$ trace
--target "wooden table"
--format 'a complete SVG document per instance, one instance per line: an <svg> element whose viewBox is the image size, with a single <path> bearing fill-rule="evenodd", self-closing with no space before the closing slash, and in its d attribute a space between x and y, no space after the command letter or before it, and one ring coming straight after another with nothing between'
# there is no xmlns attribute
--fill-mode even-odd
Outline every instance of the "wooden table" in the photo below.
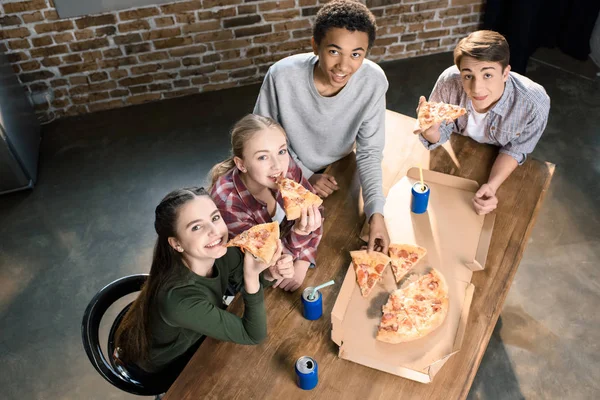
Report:
<svg viewBox="0 0 600 400"><path fill-rule="evenodd" d="M268 340L257 346L245 346L208 339L202 345L163 399L168 400L201 399L309 399L314 398L379 399L462 399L466 398L500 313L553 174L554 165L531 159L517 169L498 191L499 206L485 270L474 274L472 282L476 287L462 349L447 362L431 384L421 384L338 358L338 347L330 338L330 314L350 261L349 250L357 249L362 243L358 237L364 221L357 205L359 193L355 158L353 154L331 165L329 171L335 177L341 189L325 200L326 216L324 226L324 236L318 251L317 268L309 271L304 286L311 286L334 278L337 284L324 290L324 316L318 321L306 321L301 314L300 290L291 294L274 288L265 291L268 319ZM383 165L385 192L404 175L407 169L420 163L432 170L485 182L497 153L497 148L479 144L465 137L454 134L446 147L452 156L442 147L428 153L412 133L415 119L388 111L386 117L386 146ZM314 356L319 365L319 385L311 391L300 390L295 383L294 363L302 355ZM239 297L230 306L231 311L241 316L244 304Z"/></svg>

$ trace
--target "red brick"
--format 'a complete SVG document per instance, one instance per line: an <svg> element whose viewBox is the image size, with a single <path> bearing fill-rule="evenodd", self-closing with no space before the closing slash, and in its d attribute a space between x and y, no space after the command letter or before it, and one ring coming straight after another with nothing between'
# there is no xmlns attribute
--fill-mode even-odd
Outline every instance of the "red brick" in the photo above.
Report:
<svg viewBox="0 0 600 400"><path fill-rule="evenodd" d="M138 62L136 58L132 56L128 57L117 58L108 60L102 60L100 63L101 68L109 68L113 67L116 68L121 66L138 64Z"/></svg>
<svg viewBox="0 0 600 400"><path fill-rule="evenodd" d="M155 18L154 21L156 26L159 27L163 27L170 26L174 25L174 19L171 15L167 17Z"/></svg>
<svg viewBox="0 0 600 400"><path fill-rule="evenodd" d="M71 50L76 52L81 51L100 48L109 46L109 41L105 38L96 39L87 41L72 43L70 45Z"/></svg>
<svg viewBox="0 0 600 400"><path fill-rule="evenodd" d="M177 73L169 72L163 72L155 74L153 76L154 81L165 80L171 80L176 78L177 77Z"/></svg>
<svg viewBox="0 0 600 400"><path fill-rule="evenodd" d="M267 52L267 48L264 46L259 46L261 47L256 47L250 48L246 50L246 56L249 57L256 57L256 56L265 54Z"/></svg>
<svg viewBox="0 0 600 400"><path fill-rule="evenodd" d="M309 29L299 30L292 32L292 35L294 39L309 38L311 38L313 33L312 29L311 28L307 28Z"/></svg>
<svg viewBox="0 0 600 400"><path fill-rule="evenodd" d="M466 24L475 22L479 22L480 18L481 19L480 15L477 14L473 15L463 16L461 19L461 24Z"/></svg>
<svg viewBox="0 0 600 400"><path fill-rule="evenodd" d="M163 60L170 58L168 54L165 50L161 52L157 52L145 54L142 54L138 56L139 60L143 63L147 62Z"/></svg>
<svg viewBox="0 0 600 400"><path fill-rule="evenodd" d="M250 67L252 68L248 68L236 71L230 72L229 75L230 78L238 79L244 77L252 76L256 74L257 70L256 67Z"/></svg>
<svg viewBox="0 0 600 400"><path fill-rule="evenodd" d="M108 79L108 75L106 72L102 71L102 72L93 73L89 75L89 78L91 82L97 82L102 81Z"/></svg>
<svg viewBox="0 0 600 400"><path fill-rule="evenodd" d="M236 14L236 7L230 7L228 8L224 8L216 10L202 11L198 11L198 20L220 19L235 16Z"/></svg>
<svg viewBox="0 0 600 400"><path fill-rule="evenodd" d="M397 26L399 23L399 16L390 16L392 17L378 18L377 20L377 24L379 27L386 26Z"/></svg>
<svg viewBox="0 0 600 400"><path fill-rule="evenodd" d="M64 33L60 33L53 36L56 43L64 43L72 41L75 39L72 33L70 32L66 32Z"/></svg>
<svg viewBox="0 0 600 400"><path fill-rule="evenodd" d="M140 8L132 10L124 11L119 13L119 17L121 21L133 20L137 20L143 18L159 15L160 13L159 9L155 7L151 7L147 8Z"/></svg>
<svg viewBox="0 0 600 400"><path fill-rule="evenodd" d="M145 74L158 71L161 67L160 64L151 64L147 65L132 67L131 70L132 75L138 75Z"/></svg>
<svg viewBox="0 0 600 400"><path fill-rule="evenodd" d="M298 41L293 41L284 43L274 46L270 46L270 51L273 53L288 51L294 51L307 50L310 45L310 40L300 40Z"/></svg>
<svg viewBox="0 0 600 400"><path fill-rule="evenodd" d="M249 16L245 16L227 19L224 20L223 23L224 28L229 28L234 27L254 24L261 21L261 17L258 15L251 15Z"/></svg>
<svg viewBox="0 0 600 400"><path fill-rule="evenodd" d="M87 76L73 76L69 78L69 82L73 85L87 85L89 82ZM89 92L89 87L87 86L83 86L85 87L77 88L78 89L71 88L70 91L78 90L74 93L80 94Z"/></svg>
<svg viewBox="0 0 600 400"><path fill-rule="evenodd" d="M233 39L233 32L230 30L220 30L211 32L198 34L193 37L195 43L203 43L216 41Z"/></svg>
<svg viewBox="0 0 600 400"><path fill-rule="evenodd" d="M290 21L282 23L275 24L274 27L274 31L276 32L285 31L289 31L299 29L311 28L310 20L306 19L301 19L303 20Z"/></svg>
<svg viewBox="0 0 600 400"><path fill-rule="evenodd" d="M401 22L405 23L422 22L429 20L430 20L434 17L435 13L436 12L430 11L428 12L423 12L415 14L404 14L400 16L400 18Z"/></svg>
<svg viewBox="0 0 600 400"><path fill-rule="evenodd" d="M423 42L416 42L418 43L413 43L406 45L406 50L409 51L421 50L423 45Z"/></svg>
<svg viewBox="0 0 600 400"><path fill-rule="evenodd" d="M448 18L443 21L443 26L445 27L454 26L458 25L459 19L457 18Z"/></svg>
<svg viewBox="0 0 600 400"><path fill-rule="evenodd" d="M177 36L181 34L181 30L178 26L174 28L171 28L159 30L154 30L147 32L143 33L142 36L144 40L149 40L162 39Z"/></svg>
<svg viewBox="0 0 600 400"><path fill-rule="evenodd" d="M161 67L163 70L167 70L179 68L181 67L181 60L172 60L174 61L164 62L166 63L161 63Z"/></svg>
<svg viewBox="0 0 600 400"><path fill-rule="evenodd" d="M30 62L26 62L19 64L19 65L22 70L23 71L27 72L29 71L33 71L38 69L41 68L41 64L37 61L28 61Z"/></svg>
<svg viewBox="0 0 600 400"><path fill-rule="evenodd" d="M48 58L45 58L41 60L42 65L46 67L57 66L61 65L61 61L60 58L56 57L52 57Z"/></svg>
<svg viewBox="0 0 600 400"><path fill-rule="evenodd" d="M140 53L152 51L150 43L140 43L138 44L134 44L125 46L124 48L127 55Z"/></svg>
<svg viewBox="0 0 600 400"><path fill-rule="evenodd" d="M440 39L431 39L433 40L428 40L424 42L423 48L426 49L430 48L439 47L440 43Z"/></svg>
<svg viewBox="0 0 600 400"><path fill-rule="evenodd" d="M90 51L92 52L88 52L82 53L83 61L85 62L89 62L104 58L101 51Z"/></svg>
<svg viewBox="0 0 600 400"><path fill-rule="evenodd" d="M184 89L176 91L165 93L164 94L164 98L168 98L179 97L197 93L199 92L199 88L187 88L189 89Z"/></svg>
<svg viewBox="0 0 600 400"><path fill-rule="evenodd" d="M448 0L436 0L432 1L428 1L422 2L414 5L414 11L418 12L428 10L443 8L447 8L448 6Z"/></svg>
<svg viewBox="0 0 600 400"><path fill-rule="evenodd" d="M120 45L135 43L143 41L141 36L140 33L131 33L133 34L121 35L113 37L115 44Z"/></svg>
<svg viewBox="0 0 600 400"><path fill-rule="evenodd" d="M456 44L461 38L445 38L443 39L442 39L440 44L443 46L445 46L450 45L455 46Z"/></svg>
<svg viewBox="0 0 600 400"><path fill-rule="evenodd" d="M21 71L20 67L16 64L13 64L10 66L11 68L15 74L20 74L21 72Z"/></svg>
<svg viewBox="0 0 600 400"><path fill-rule="evenodd" d="M73 63L82 62L83 60L80 54L70 54L62 57L63 62L68 63Z"/></svg>
<svg viewBox="0 0 600 400"><path fill-rule="evenodd" d="M228 50L220 53L221 59L224 61L241 58L240 57L241 53L240 50Z"/></svg>
<svg viewBox="0 0 600 400"><path fill-rule="evenodd" d="M384 54L386 50L385 48L381 47L379 48L373 48L373 49L369 51L369 55L372 56L379 56Z"/></svg>
<svg viewBox="0 0 600 400"><path fill-rule="evenodd" d="M377 46L386 46L397 42L399 38L395 37L389 37L387 38L382 38L376 39L374 45Z"/></svg>
<svg viewBox="0 0 600 400"><path fill-rule="evenodd" d="M265 14L263 14L263 18L268 22L275 21L284 21L297 18L300 16L300 12L301 11L292 9L293 10L288 10L276 12Z"/></svg>
<svg viewBox="0 0 600 400"><path fill-rule="evenodd" d="M183 79L174 81L173 82L174 87L178 88L183 87L189 87L190 85L190 80L186 79Z"/></svg>
<svg viewBox="0 0 600 400"><path fill-rule="evenodd" d="M196 54L205 53L207 49L206 46L202 45L191 46L189 47L185 47L178 49L172 50L168 53L173 57L180 57L187 56L191 54Z"/></svg>
<svg viewBox="0 0 600 400"><path fill-rule="evenodd" d="M52 21L60 19L55 9L51 9L51 10L44 11L44 19L48 21Z"/></svg>
<svg viewBox="0 0 600 400"><path fill-rule="evenodd" d="M299 0L299 6L303 7L308 6L313 6L317 4L317 0Z"/></svg>
<svg viewBox="0 0 600 400"><path fill-rule="evenodd" d="M154 84L148 85L148 87L149 91L153 92L154 91L161 91L170 90L173 88L172 87L171 83L167 82L163 82L161 83Z"/></svg>
<svg viewBox="0 0 600 400"><path fill-rule="evenodd" d="M187 57L182 59L182 65L186 67L194 65L201 65L202 63L201 58L199 57Z"/></svg>
<svg viewBox="0 0 600 400"><path fill-rule="evenodd" d="M196 22L196 18L194 14L192 13L187 13L185 14L179 14L175 16L176 18L176 22L179 23L190 24Z"/></svg>
<svg viewBox="0 0 600 400"><path fill-rule="evenodd" d="M180 2L174 4L170 4L161 6L161 9L164 14L172 14L184 12L193 10L197 10L202 9L202 2L199 0L192 1Z"/></svg>
<svg viewBox="0 0 600 400"><path fill-rule="evenodd" d="M24 27L19 27L21 28L7 29L0 31L0 39L15 38L23 38L27 37L31 35L31 33L28 28Z"/></svg>
<svg viewBox="0 0 600 400"><path fill-rule="evenodd" d="M110 72L110 77L113 79L118 79L128 76L128 72L125 70L121 70L117 69Z"/></svg>
<svg viewBox="0 0 600 400"><path fill-rule="evenodd" d="M16 40L12 40L8 42L8 46L11 50L26 49L32 47L27 39L18 39Z"/></svg>
<svg viewBox="0 0 600 400"><path fill-rule="evenodd" d="M61 67L59 67L59 71L60 71L62 75L70 75L75 73L88 71L95 70L99 67L98 66L96 62L91 62L87 63L77 64Z"/></svg>
<svg viewBox="0 0 600 400"><path fill-rule="evenodd" d="M162 40L154 41L154 46L157 50L175 47L183 46L187 45L192 44L192 39L189 37L177 37L173 38L167 39Z"/></svg>
<svg viewBox="0 0 600 400"><path fill-rule="evenodd" d="M459 5L476 4L481 4L482 2L482 0L451 0L451 4L454 5Z"/></svg>
<svg viewBox="0 0 600 400"><path fill-rule="evenodd" d="M70 103L69 99L67 98L63 99L56 99L52 102L52 106L55 108L63 108L69 105Z"/></svg>
<svg viewBox="0 0 600 400"><path fill-rule="evenodd" d="M199 68L184 70L180 71L180 76L183 78L191 76L205 75L206 74L212 72L216 70L216 67L213 65L207 65L209 66L204 66Z"/></svg>
<svg viewBox="0 0 600 400"><path fill-rule="evenodd" d="M464 6L462 7L454 7L439 11L438 12L439 17L443 19L447 16L454 16L467 14L471 11L469 6Z"/></svg>
<svg viewBox="0 0 600 400"><path fill-rule="evenodd" d="M125 78L118 81L119 85L122 86L131 86L149 83L153 81L153 79L152 75L141 75L143 76Z"/></svg>
<svg viewBox="0 0 600 400"><path fill-rule="evenodd" d="M21 17L25 23L39 22L44 20L44 15L40 12L39 11L29 14L25 14L21 15Z"/></svg>
<svg viewBox="0 0 600 400"><path fill-rule="evenodd" d="M73 21L69 20L65 20L63 21L57 21L57 22L37 24L34 28L37 33L58 32L74 29Z"/></svg>
<svg viewBox="0 0 600 400"><path fill-rule="evenodd" d="M430 21L425 24L425 28L428 29L436 29L441 27L442 21Z"/></svg>
<svg viewBox="0 0 600 400"><path fill-rule="evenodd" d="M262 36L256 37L252 39L253 43L257 44L268 43L279 43L287 41L290 37L290 35L288 31L284 31L280 32L275 33ZM215 43L216 47L217 43Z"/></svg>
<svg viewBox="0 0 600 400"><path fill-rule="evenodd" d="M111 101L89 104L88 107L90 112L94 112L117 108L121 107L125 105L123 101L121 100L111 100Z"/></svg>
<svg viewBox="0 0 600 400"><path fill-rule="evenodd" d="M406 42L413 41L416 39L417 35L413 33L414 34L408 34L402 35L400 40L403 42Z"/></svg>
<svg viewBox="0 0 600 400"><path fill-rule="evenodd" d="M485 4L481 3L483 4L475 5L473 5L472 11L477 13L485 11Z"/></svg>
<svg viewBox="0 0 600 400"><path fill-rule="evenodd" d="M226 73L218 73L214 74L211 74L209 77L210 82L215 83L221 82L225 81L229 79L229 75Z"/></svg>
<svg viewBox="0 0 600 400"><path fill-rule="evenodd" d="M19 75L19 77L20 81L24 83L37 81L39 80L43 80L54 77L56 75L52 72L47 70L42 70L40 71L28 73L23 73Z"/></svg>
<svg viewBox="0 0 600 400"><path fill-rule="evenodd" d="M148 92L148 86L146 85L141 85L139 86L134 86L129 88L129 90L131 93L132 94L137 94L144 93Z"/></svg>
<svg viewBox="0 0 600 400"><path fill-rule="evenodd" d="M295 7L295 0L281 0L277 1L273 1L259 4L259 11L265 12L266 11L278 10L287 9Z"/></svg>
<svg viewBox="0 0 600 400"><path fill-rule="evenodd" d="M416 32L423 31L424 29L424 23L418 23L416 24L410 24L408 27L408 31L411 32Z"/></svg>
<svg viewBox="0 0 600 400"><path fill-rule="evenodd" d="M412 11L412 5L395 5L397 6L387 7L385 9L385 15L400 15L406 13L408 13Z"/></svg>
<svg viewBox="0 0 600 400"><path fill-rule="evenodd" d="M68 90L65 88L61 89L56 89L54 90L54 94L56 98L60 98L68 96ZM58 81L59 80L55 80L51 82L53 87L54 87L54 82ZM64 84L66 85L68 82L65 80L63 81L67 82L67 83Z"/></svg>
<svg viewBox="0 0 600 400"><path fill-rule="evenodd" d="M255 14L257 10L257 9L256 5L248 4L246 5L241 5L237 7L237 13L238 15L251 14Z"/></svg>
<svg viewBox="0 0 600 400"><path fill-rule="evenodd" d="M115 34L116 32L116 27L114 26L103 26L105 27L100 27L95 30L95 36L98 37L107 36L111 36Z"/></svg>
<svg viewBox="0 0 600 400"><path fill-rule="evenodd" d="M87 113L88 108L84 105L75 105L66 109L62 114L62 115L67 116L71 116L83 114Z"/></svg>
<svg viewBox="0 0 600 400"><path fill-rule="evenodd" d="M111 48L113 49L104 50L103 53L103 57L106 58L110 58L119 57L123 55L123 54L120 48Z"/></svg>
<svg viewBox="0 0 600 400"><path fill-rule="evenodd" d="M367 0L366 2L366 6L370 8L384 6L396 4L399 0Z"/></svg>
<svg viewBox="0 0 600 400"><path fill-rule="evenodd" d="M458 35L458 34L462 35L467 34L473 32L478 29L477 28L477 24L473 24L473 25L464 26L455 28L452 28L452 31L451 35Z"/></svg>
<svg viewBox="0 0 600 400"><path fill-rule="evenodd" d="M254 26L245 28L241 28L234 30L236 38L251 36L254 36L262 34L269 33L273 30L271 25L264 25L260 26Z"/></svg>
<svg viewBox="0 0 600 400"><path fill-rule="evenodd" d="M128 32L142 30L149 30L150 28L148 21L144 20L140 20L136 21L119 24L118 27L119 32Z"/></svg>
<svg viewBox="0 0 600 400"><path fill-rule="evenodd" d="M125 89L117 89L110 92L111 97L123 97L129 95L129 91Z"/></svg>
<svg viewBox="0 0 600 400"><path fill-rule="evenodd" d="M29 56L25 53L23 52L15 52L17 53L12 53L5 55L7 56L7 60L11 63L15 63L21 61L29 60Z"/></svg>
<svg viewBox="0 0 600 400"><path fill-rule="evenodd" d="M20 17L15 15L13 16L6 16L0 17L0 26L8 26L19 25L23 22Z"/></svg>
<svg viewBox="0 0 600 400"><path fill-rule="evenodd" d="M68 85L68 81L65 79L55 79L50 82L52 87L60 87ZM56 90L55 93L56 95ZM56 97L58 97L57 95Z"/></svg>
<svg viewBox="0 0 600 400"><path fill-rule="evenodd" d="M43 36L41 37L31 38L32 44L36 47L41 47L50 45L54 42L53 41L51 36Z"/></svg>
<svg viewBox="0 0 600 400"><path fill-rule="evenodd" d="M75 31L75 37L79 40L91 39L92 38L95 36L93 31L91 30L82 30L80 31Z"/></svg>
<svg viewBox="0 0 600 400"><path fill-rule="evenodd" d="M208 64L220 61L221 59L220 55L218 54L211 54L202 57L202 61L204 64Z"/></svg>
<svg viewBox="0 0 600 400"><path fill-rule="evenodd" d="M213 84L207 85L203 87L203 91L205 92L212 91L216 91L231 88L237 86L237 82L227 82L229 83Z"/></svg>
<svg viewBox="0 0 600 400"><path fill-rule="evenodd" d="M302 8L302 16L312 16L316 15L320 7L304 7L306 8Z"/></svg>
<svg viewBox="0 0 600 400"><path fill-rule="evenodd" d="M42 57L47 57L53 55L68 53L69 51L67 45L57 45L55 46L37 48L30 51L30 53L33 58Z"/></svg>
<svg viewBox="0 0 600 400"><path fill-rule="evenodd" d="M33 0L31 1L25 1L21 2L7 3L3 5L4 11L8 14L13 13L17 13L25 11L31 11L44 9L48 8L45 0Z"/></svg>
<svg viewBox="0 0 600 400"><path fill-rule="evenodd" d="M87 27L95 26L110 25L116 23L116 19L115 15L111 14L103 14L105 15L93 16L86 16L82 18L75 20L76 25L80 29L89 28Z"/></svg>
<svg viewBox="0 0 600 400"><path fill-rule="evenodd" d="M197 32L202 32L220 29L220 21L206 21L204 22L200 22L193 24L187 25L183 27L183 33L185 34Z"/></svg>
<svg viewBox="0 0 600 400"><path fill-rule="evenodd" d="M134 96L127 98L127 103L132 104L140 104L153 101L159 100L161 97L161 93L147 93L149 94L145 94Z"/></svg>
<svg viewBox="0 0 600 400"><path fill-rule="evenodd" d="M418 33L418 37L419 39L423 39L436 38L448 35L449 31L448 29L444 30L437 30L433 31L421 32Z"/></svg>

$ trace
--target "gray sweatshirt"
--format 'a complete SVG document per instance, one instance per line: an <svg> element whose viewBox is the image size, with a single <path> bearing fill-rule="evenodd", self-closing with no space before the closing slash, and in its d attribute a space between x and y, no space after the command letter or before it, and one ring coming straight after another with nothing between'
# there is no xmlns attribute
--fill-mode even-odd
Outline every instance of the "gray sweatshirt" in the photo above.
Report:
<svg viewBox="0 0 600 400"><path fill-rule="evenodd" d="M313 73L318 57L311 53L306 53L288 57L272 65L265 76L254 110L255 114L271 117L282 125L287 134L292 155L302 169L306 178L352 152L356 141L357 166L363 193L365 213L368 219L375 213L383 214L385 199L383 195L381 162L385 139L385 95L388 88L388 82L382 69L372 61L366 60L337 95L330 97L322 97L314 86Z"/></svg>

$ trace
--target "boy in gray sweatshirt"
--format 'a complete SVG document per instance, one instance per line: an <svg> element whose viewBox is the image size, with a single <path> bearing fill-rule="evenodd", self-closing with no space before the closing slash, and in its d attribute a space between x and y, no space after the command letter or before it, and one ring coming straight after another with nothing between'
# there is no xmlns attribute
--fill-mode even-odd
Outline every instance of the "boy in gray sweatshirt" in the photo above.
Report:
<svg viewBox="0 0 600 400"><path fill-rule="evenodd" d="M379 66L365 58L375 39L376 25L374 16L363 4L350 0L335 0L322 7L318 13L313 30L312 44L314 52L287 57L271 66L265 77L254 110L255 114L271 117L280 123L287 133L292 155L307 178L321 197L326 197L338 189L335 178L321 172L325 167L349 154L356 144L357 167L363 192L364 210L370 226L368 249L387 253L390 241L383 215L385 200L383 193L381 164L385 138L385 96L388 86L385 74Z"/></svg>

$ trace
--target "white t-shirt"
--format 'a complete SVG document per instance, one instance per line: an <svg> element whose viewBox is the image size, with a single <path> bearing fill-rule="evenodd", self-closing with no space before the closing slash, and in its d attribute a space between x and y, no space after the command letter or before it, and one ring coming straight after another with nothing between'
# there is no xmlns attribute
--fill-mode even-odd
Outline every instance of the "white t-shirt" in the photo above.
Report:
<svg viewBox="0 0 600 400"><path fill-rule="evenodd" d="M277 202L276 204L276 208L274 216L272 217L272 221L277 222L280 224L282 224L281 223L285 217L285 212Z"/></svg>
<svg viewBox="0 0 600 400"><path fill-rule="evenodd" d="M467 126L465 129L464 134L470 137L476 141L482 143L487 143L486 135L484 130L485 126L485 119L488 113L477 113L474 109L469 113L468 118Z"/></svg>

